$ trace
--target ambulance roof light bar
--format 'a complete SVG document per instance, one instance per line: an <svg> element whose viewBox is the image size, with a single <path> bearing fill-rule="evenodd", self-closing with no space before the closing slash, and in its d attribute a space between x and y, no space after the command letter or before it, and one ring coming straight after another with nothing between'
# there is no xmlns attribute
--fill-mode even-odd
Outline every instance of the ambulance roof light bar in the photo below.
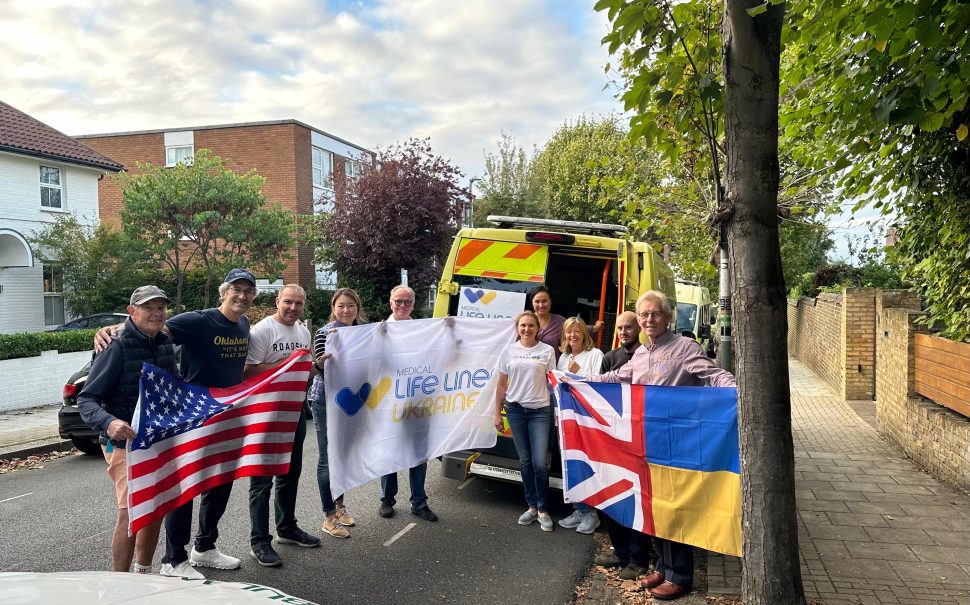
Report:
<svg viewBox="0 0 970 605"><path fill-rule="evenodd" d="M538 228L557 229L569 232L577 232L610 236L622 236L628 233L628 228L621 225L597 223L523 217L513 217L494 215L489 215L486 220L502 228L527 227Z"/></svg>

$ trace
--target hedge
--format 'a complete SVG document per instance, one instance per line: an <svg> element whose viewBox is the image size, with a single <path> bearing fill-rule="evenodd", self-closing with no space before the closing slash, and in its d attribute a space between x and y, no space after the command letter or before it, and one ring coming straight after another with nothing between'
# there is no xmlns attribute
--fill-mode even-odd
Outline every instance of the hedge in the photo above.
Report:
<svg viewBox="0 0 970 605"><path fill-rule="evenodd" d="M44 350L56 350L62 353L93 350L94 329L87 329L83 330L75 330L51 332L0 334L0 360L26 357L39 356Z"/></svg>

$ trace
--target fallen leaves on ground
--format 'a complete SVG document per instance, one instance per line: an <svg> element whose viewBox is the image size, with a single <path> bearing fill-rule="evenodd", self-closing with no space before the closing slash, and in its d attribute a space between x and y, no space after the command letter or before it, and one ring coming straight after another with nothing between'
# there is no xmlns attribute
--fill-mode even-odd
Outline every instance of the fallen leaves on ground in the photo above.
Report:
<svg viewBox="0 0 970 605"><path fill-rule="evenodd" d="M78 455L77 449L76 450L64 451L53 452L41 455L29 456L25 458L17 458L6 460L0 460L0 475L19 470L36 470L44 468L45 463L56 459L71 455Z"/></svg>

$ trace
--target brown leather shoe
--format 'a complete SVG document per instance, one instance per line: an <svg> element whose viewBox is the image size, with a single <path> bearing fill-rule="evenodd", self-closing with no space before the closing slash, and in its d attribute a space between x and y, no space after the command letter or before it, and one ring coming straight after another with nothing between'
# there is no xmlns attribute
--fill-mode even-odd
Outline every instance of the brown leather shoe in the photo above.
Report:
<svg viewBox="0 0 970 605"><path fill-rule="evenodd" d="M668 581L666 581L658 586L650 590L651 595L658 600L674 600L684 596L691 591L691 587L687 586L681 586Z"/></svg>
<svg viewBox="0 0 970 605"><path fill-rule="evenodd" d="M648 589L652 589L664 583L664 574L658 571L655 571L642 578L640 582L643 586Z"/></svg>

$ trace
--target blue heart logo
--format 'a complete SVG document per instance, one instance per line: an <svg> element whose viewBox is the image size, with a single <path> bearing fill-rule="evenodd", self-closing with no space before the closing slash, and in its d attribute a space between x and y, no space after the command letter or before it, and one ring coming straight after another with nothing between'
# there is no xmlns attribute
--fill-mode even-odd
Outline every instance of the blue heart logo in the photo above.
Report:
<svg viewBox="0 0 970 605"><path fill-rule="evenodd" d="M356 393L348 387L342 388L337 394L335 398L335 402L347 415L352 417L358 413L368 398L372 388L370 384L365 382Z"/></svg>
<svg viewBox="0 0 970 605"><path fill-rule="evenodd" d="M481 290L473 291L470 289L465 289L464 292L467 298L471 303L475 303L479 301L483 297L485 293Z"/></svg>

